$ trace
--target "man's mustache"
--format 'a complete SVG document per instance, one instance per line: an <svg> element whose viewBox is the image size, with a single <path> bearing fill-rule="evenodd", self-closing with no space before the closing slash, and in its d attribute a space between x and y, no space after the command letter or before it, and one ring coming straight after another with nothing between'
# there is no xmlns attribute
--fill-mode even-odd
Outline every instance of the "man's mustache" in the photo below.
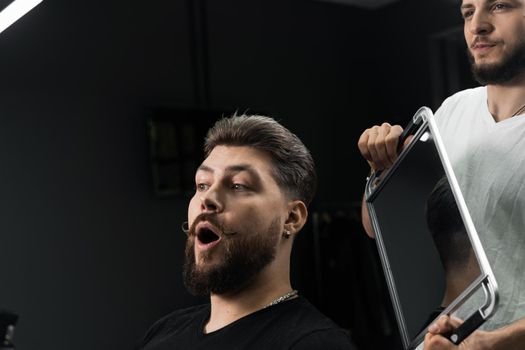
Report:
<svg viewBox="0 0 525 350"><path fill-rule="evenodd" d="M196 235L196 227L199 223L204 221L208 222L212 225L219 231L218 233L222 236L232 236L238 233L237 232L231 231L227 232L223 223L215 214L209 213L200 213L194 220L188 230L187 236L192 237Z"/></svg>

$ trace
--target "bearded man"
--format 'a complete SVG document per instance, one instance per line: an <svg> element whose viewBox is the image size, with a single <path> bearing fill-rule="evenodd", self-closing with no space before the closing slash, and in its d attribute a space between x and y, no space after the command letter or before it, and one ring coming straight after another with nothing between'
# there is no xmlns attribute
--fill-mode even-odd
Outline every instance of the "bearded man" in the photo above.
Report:
<svg viewBox="0 0 525 350"><path fill-rule="evenodd" d="M429 328L425 341L425 350L445 350L452 349L475 350L493 349L512 350L525 348L525 279L522 272L525 260L525 0L496 1L492 0L462 0L460 9L464 22L464 33L473 74L482 86L458 92L444 101L435 117L454 171L481 241L498 283L500 300L497 311L484 326L484 330L475 332L457 347L443 336L462 322L445 316ZM402 132L401 126L384 123L366 130L358 141L359 150L374 170L389 168L397 157L397 142ZM374 236L365 205L363 211L363 223L369 235Z"/></svg>
<svg viewBox="0 0 525 350"><path fill-rule="evenodd" d="M174 312L155 323L145 336L141 350L206 349L353 349L348 334L319 312L290 285L290 256L294 239L304 225L308 214L307 207L315 193L316 179L315 165L309 151L295 135L271 118L259 116L234 116L218 121L208 133L205 143L206 158L196 171L195 182L196 191L188 206L188 234L184 272L184 283L192 294L210 297L210 303Z"/></svg>

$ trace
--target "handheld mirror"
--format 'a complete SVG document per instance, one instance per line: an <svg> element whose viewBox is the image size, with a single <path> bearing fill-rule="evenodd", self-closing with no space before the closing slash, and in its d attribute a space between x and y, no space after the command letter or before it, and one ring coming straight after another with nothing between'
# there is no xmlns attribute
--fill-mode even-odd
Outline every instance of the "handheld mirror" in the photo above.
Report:
<svg viewBox="0 0 525 350"><path fill-rule="evenodd" d="M447 336L453 343L458 344L481 325L484 321L494 313L497 303L497 284L473 224L448 158L430 108L422 107L414 116L400 138L400 144L407 140L408 144L403 148L393 166L384 172L372 174L366 183L366 201L374 230L377 244L400 332L405 349L415 349L421 346L429 325L441 315L451 315L468 306L467 314L463 310L462 325ZM473 298L481 293L482 298Z"/></svg>

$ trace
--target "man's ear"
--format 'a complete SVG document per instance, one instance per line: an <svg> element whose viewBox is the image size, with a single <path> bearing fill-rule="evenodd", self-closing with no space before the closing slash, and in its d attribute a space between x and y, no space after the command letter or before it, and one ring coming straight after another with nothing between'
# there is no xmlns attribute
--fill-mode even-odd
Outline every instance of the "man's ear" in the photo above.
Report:
<svg viewBox="0 0 525 350"><path fill-rule="evenodd" d="M288 216L285 221L285 229L289 231L293 234L295 234L299 232L305 224L308 216L308 210L306 206L303 201L297 200L288 202Z"/></svg>

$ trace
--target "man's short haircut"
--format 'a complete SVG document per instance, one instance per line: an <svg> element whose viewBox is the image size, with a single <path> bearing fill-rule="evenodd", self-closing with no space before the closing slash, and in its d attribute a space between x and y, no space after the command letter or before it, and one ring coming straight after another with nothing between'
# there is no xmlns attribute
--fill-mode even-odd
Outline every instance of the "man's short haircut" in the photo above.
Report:
<svg viewBox="0 0 525 350"><path fill-rule="evenodd" d="M274 166L273 171L273 177L280 188L292 199L298 199L302 201L308 206L314 197L317 179L314 161L309 151L298 137L272 118L258 115L235 115L231 117L221 119L209 130L205 140L204 149L206 158L216 146L245 146L266 152L272 160Z"/></svg>

